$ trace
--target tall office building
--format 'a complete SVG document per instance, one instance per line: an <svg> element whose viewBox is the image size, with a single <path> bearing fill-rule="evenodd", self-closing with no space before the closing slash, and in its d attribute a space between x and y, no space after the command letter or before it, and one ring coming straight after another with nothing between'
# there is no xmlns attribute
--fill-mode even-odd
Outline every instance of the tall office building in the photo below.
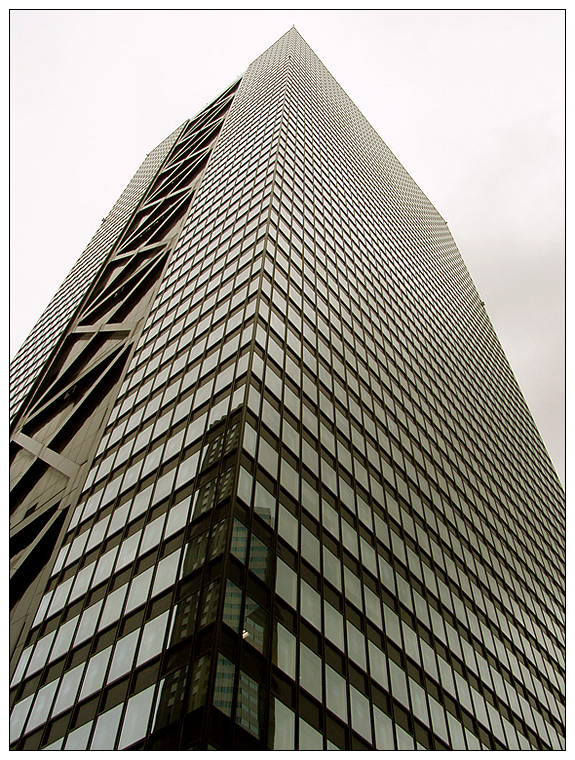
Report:
<svg viewBox="0 0 575 760"><path fill-rule="evenodd" d="M98 231L14 361L12 444L12 603L11 746L15 749L544 749L564 747L563 676L563 493L535 425L445 222L294 28L290 30L221 95L152 151Z"/></svg>

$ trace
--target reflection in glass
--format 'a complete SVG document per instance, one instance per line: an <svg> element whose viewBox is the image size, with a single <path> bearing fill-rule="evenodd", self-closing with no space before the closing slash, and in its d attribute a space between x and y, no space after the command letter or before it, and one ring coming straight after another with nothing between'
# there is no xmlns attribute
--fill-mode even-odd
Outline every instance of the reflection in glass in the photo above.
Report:
<svg viewBox="0 0 575 760"><path fill-rule="evenodd" d="M242 600L242 590L229 580L227 580L222 621L239 634L240 629Z"/></svg>
<svg viewBox="0 0 575 760"><path fill-rule="evenodd" d="M273 528L275 525L275 520L276 506L275 497L260 483L256 481L254 500L254 512L263 520L265 524Z"/></svg>
<svg viewBox="0 0 575 760"><path fill-rule="evenodd" d="M269 552L268 548L256 535L252 533L251 537L249 559L249 570L258 576L264 583L268 581L269 571Z"/></svg>
<svg viewBox="0 0 575 760"><path fill-rule="evenodd" d="M193 662L190 679L191 684L189 700L189 710L191 711L205 704L210 662L209 656L203 656Z"/></svg>
<svg viewBox="0 0 575 760"><path fill-rule="evenodd" d="M264 639L266 631L268 619L267 613L249 597L246 597L244 615L242 634L242 638L263 653L264 649Z"/></svg>
<svg viewBox="0 0 575 760"><path fill-rule="evenodd" d="M184 577L194 571L203 564L206 555L208 540L208 532L205 532L200 535L193 538L188 545L186 549L186 553L182 568L181 577Z"/></svg>
<svg viewBox="0 0 575 760"><path fill-rule="evenodd" d="M221 654L218 658L218 660L214 690L214 697L213 702L214 706L230 717L231 715L234 690L234 685L235 665Z"/></svg>
<svg viewBox="0 0 575 760"><path fill-rule="evenodd" d="M244 672L240 671L239 675L236 714L236 722L259 739L262 722L260 714L261 708L259 697L259 693L260 689L258 684Z"/></svg>
<svg viewBox="0 0 575 760"><path fill-rule="evenodd" d="M219 587L220 581L217 579L210 583L204 588L199 625L201 627L209 624L214 621L217 608Z"/></svg>
<svg viewBox="0 0 575 760"><path fill-rule="evenodd" d="M212 559L222 552L224 548L226 537L227 519L223 519L214 525L211 530L211 539L209 553L209 559Z"/></svg>
<svg viewBox="0 0 575 760"><path fill-rule="evenodd" d="M189 666L187 664L185 667L175 670L168 675L161 681L156 700L156 708L153 723L153 730L157 730L167 725L180 718L183 712Z"/></svg>
<svg viewBox="0 0 575 760"><path fill-rule="evenodd" d="M234 518L231 542L231 553L244 564L246 556L248 537L248 529L236 518Z"/></svg>
<svg viewBox="0 0 575 760"><path fill-rule="evenodd" d="M214 479L201 487L196 493L194 499L193 513L194 519L205 513L212 508L215 501L216 493L216 480Z"/></svg>

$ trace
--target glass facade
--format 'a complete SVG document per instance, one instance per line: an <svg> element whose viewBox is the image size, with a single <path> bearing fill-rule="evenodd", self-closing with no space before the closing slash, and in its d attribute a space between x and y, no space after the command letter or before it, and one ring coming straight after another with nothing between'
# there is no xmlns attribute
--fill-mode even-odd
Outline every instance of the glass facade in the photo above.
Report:
<svg viewBox="0 0 575 760"><path fill-rule="evenodd" d="M562 489L496 336L445 222L296 31L291 29L206 109L172 135L112 242L98 254L104 263L81 286L88 295L60 327L55 346L16 407L12 449L16 498L12 519L16 543L11 735L12 749L303 749L564 749L564 518ZM90 326L127 344L94 346L82 379L109 356L123 355L100 406L77 396L77 364L85 349L69 342ZM62 430L81 405L89 406L63 445ZM31 581L27 565L42 549L42 568ZM40 526L47 538L29 538L30 526Z"/></svg>

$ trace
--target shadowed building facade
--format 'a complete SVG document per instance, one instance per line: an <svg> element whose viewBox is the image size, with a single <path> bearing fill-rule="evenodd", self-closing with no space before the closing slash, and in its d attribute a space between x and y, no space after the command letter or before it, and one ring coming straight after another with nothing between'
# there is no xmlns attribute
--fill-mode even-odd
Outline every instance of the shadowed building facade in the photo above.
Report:
<svg viewBox="0 0 575 760"><path fill-rule="evenodd" d="M291 29L222 94L152 151L106 219L13 362L11 449L11 748L16 749L558 749L564 747L564 513L562 488L471 279L444 220L295 30Z"/></svg>

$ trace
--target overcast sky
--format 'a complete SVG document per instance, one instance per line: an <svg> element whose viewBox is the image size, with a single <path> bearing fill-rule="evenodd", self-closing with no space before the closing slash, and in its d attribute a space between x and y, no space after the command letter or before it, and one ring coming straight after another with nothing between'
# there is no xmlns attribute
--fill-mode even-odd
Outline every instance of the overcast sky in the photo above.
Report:
<svg viewBox="0 0 575 760"><path fill-rule="evenodd" d="M99 225L147 153L184 120L192 116L239 75L293 24L322 60L447 221L484 302L562 481L564 476L564 17L560 11L286 11L12 11L11 19L11 354L15 353Z"/></svg>

